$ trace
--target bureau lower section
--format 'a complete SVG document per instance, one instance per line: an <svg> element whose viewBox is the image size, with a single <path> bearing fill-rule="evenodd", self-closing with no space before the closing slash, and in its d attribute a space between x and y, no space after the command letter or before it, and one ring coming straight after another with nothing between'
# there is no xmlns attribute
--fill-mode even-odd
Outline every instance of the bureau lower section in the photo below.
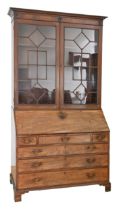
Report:
<svg viewBox="0 0 119 210"><path fill-rule="evenodd" d="M17 135L16 155L17 157L16 166L12 166L11 180L14 185L15 201L21 200L21 195L26 192L30 190L51 188L72 186L92 184L100 184L105 186L106 191L110 191L109 174L109 132L99 132L97 133L89 133L63 134L41 135Z"/></svg>

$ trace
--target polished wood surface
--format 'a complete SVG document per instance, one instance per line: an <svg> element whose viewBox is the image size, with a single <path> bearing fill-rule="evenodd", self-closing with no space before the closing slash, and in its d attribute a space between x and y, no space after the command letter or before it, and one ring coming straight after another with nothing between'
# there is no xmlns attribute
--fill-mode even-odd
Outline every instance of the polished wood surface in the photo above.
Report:
<svg viewBox="0 0 119 210"><path fill-rule="evenodd" d="M98 153L96 154L103 153L107 153L108 151L108 144L88 144L86 145L57 145L45 146L29 147L24 147L18 148L18 158L22 158L37 157L48 156L65 155L77 154L94 153Z"/></svg>
<svg viewBox="0 0 119 210"><path fill-rule="evenodd" d="M72 156L60 156L56 158L52 157L39 158L37 159L18 160L18 171L19 173L32 172L42 171L45 170L45 171L50 170L55 170L73 168L86 168L104 166L108 166L108 156L106 155L94 155L90 154L92 155L86 155L78 156L80 155Z"/></svg>
<svg viewBox="0 0 119 210"><path fill-rule="evenodd" d="M17 145L20 145L18 146L23 145L36 145L37 141L37 138L34 136L28 136L30 137L26 136L20 136L22 137L17 137Z"/></svg>
<svg viewBox="0 0 119 210"><path fill-rule="evenodd" d="M48 156L63 155L65 154L65 146L63 145L58 145L56 146L44 146L40 147L42 146L28 148L26 147L22 148L18 148L18 158L33 157L31 158L35 157Z"/></svg>
<svg viewBox="0 0 119 210"><path fill-rule="evenodd" d="M14 180L15 185L16 183L16 168L17 167L13 166L11 168L11 173Z"/></svg>
<svg viewBox="0 0 119 210"><path fill-rule="evenodd" d="M97 143L95 142L101 142L99 143L104 142L109 143L109 133L107 132L103 132L99 133L94 133L92 136L92 137L93 142Z"/></svg>
<svg viewBox="0 0 119 210"><path fill-rule="evenodd" d="M12 17L15 15L17 16L14 18L19 18L18 14L19 16L19 14L22 15L33 15L33 14L35 15L31 18L35 19L35 16L40 15L38 14L43 15L49 17L51 16L49 15L53 16L57 15L55 16L61 15L65 17L75 17L77 19L81 18L85 18L89 20L91 19L96 20L103 20L107 17L106 16L102 16L90 15L79 14L73 13L67 13L59 12L49 11L35 10L29 9L17 8L11 7L9 10L8 14ZM24 16L20 16L22 17L23 20L24 18Z"/></svg>
<svg viewBox="0 0 119 210"><path fill-rule="evenodd" d="M71 111L66 110L62 111L65 113L65 118L61 119L59 115L60 111L40 111L37 110L33 111L15 111L15 115L16 125L17 134L39 134L66 133L87 132L92 132L109 131L106 121L103 114L101 110L81 110L83 111L77 110L69 110Z"/></svg>
<svg viewBox="0 0 119 210"><path fill-rule="evenodd" d="M96 154L103 153L107 153L108 151L108 145L106 144L91 144L86 145L67 145L66 148L66 153L67 155L76 154L81 154L98 153Z"/></svg>
<svg viewBox="0 0 119 210"><path fill-rule="evenodd" d="M14 41L13 47L14 55L14 94L13 92L14 98L14 115L16 138L16 152L15 157L16 165L11 167L11 175L10 175L14 188L14 197L15 201L21 201L21 195L31 190L84 185L93 184L105 185L105 191L111 191L111 186L109 174L109 155L110 157L109 151L110 141L109 128L105 119L101 106L101 91L102 57L102 32L103 20L107 17L100 16L86 15L44 11L20 9L16 8L10 8L9 14L12 18L13 39ZM55 85L56 97L55 104L19 104L18 95L19 86L18 83L19 70L18 34L19 24L25 24L39 26L52 26L56 28L55 61L56 66ZM97 103L93 104L68 104L64 104L64 27L94 30L98 30L98 42L97 81Z"/></svg>
<svg viewBox="0 0 119 210"><path fill-rule="evenodd" d="M94 169L74 170L69 170L50 172L43 172L32 174L23 174L19 175L18 180L19 178L19 183L18 185L19 189L34 188L39 188L45 186L49 187L49 186L73 184L75 183L79 184L84 183L97 182L97 183L106 181L108 177L108 169L106 168L96 168L98 169Z"/></svg>
<svg viewBox="0 0 119 210"><path fill-rule="evenodd" d="M60 135L54 135L40 136L40 134L38 138L39 140L39 144L52 144L56 143L54 144L59 143L57 144L61 143L65 143L68 142L69 144L71 143L75 144L76 143L84 143L91 142L91 135L89 134L77 134L79 135L75 134L64 134Z"/></svg>

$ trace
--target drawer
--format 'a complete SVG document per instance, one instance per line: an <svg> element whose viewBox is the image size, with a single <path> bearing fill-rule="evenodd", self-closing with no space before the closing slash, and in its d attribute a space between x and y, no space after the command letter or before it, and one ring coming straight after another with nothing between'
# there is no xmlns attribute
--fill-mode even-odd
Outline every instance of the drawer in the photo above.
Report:
<svg viewBox="0 0 119 210"><path fill-rule="evenodd" d="M35 171L35 172L37 171L56 169L64 168L65 166L65 158L63 157L59 157L55 158L49 157L51 158L45 158L33 159L29 160L31 159L25 160L18 160L18 172L31 172Z"/></svg>
<svg viewBox="0 0 119 210"><path fill-rule="evenodd" d="M51 158L43 158L35 159L29 160L31 159L25 160L18 160L18 171L19 173L24 172L33 172L47 170L67 168L74 168L95 167L107 166L108 164L108 156L106 155L88 155L86 156L75 156Z"/></svg>
<svg viewBox="0 0 119 210"><path fill-rule="evenodd" d="M74 143L72 144L79 143L86 143L91 142L91 138L90 134L67 134L65 135L55 135L41 136L37 137L39 138L39 144L55 144L60 143L58 144L63 143Z"/></svg>
<svg viewBox="0 0 119 210"><path fill-rule="evenodd" d="M108 153L108 144L89 144L85 145L86 144L82 145L66 145L65 150L65 151L67 155L75 154L79 154L92 153L90 154L94 153L98 154L99 153Z"/></svg>
<svg viewBox="0 0 119 210"><path fill-rule="evenodd" d="M42 144L44 145L51 144L59 144L63 143L63 136L61 135L48 135L46 136L38 136L38 140L39 144L43 145Z"/></svg>
<svg viewBox="0 0 119 210"><path fill-rule="evenodd" d="M103 132L101 133L96 133L92 135L92 138L94 143L97 142L104 142L108 143L109 141L109 134L107 132Z"/></svg>
<svg viewBox="0 0 119 210"><path fill-rule="evenodd" d="M81 168L96 167L108 166L108 155L87 155L83 156L85 155L82 155L78 156L72 156L66 157L66 167L69 168L79 168L77 167Z"/></svg>
<svg viewBox="0 0 119 210"><path fill-rule="evenodd" d="M93 183L97 183L104 182L108 180L108 169L106 168L98 168L94 169L79 169L58 171L44 172L29 174L19 174L18 177L18 187L19 189L34 188L43 188L59 186L80 184Z"/></svg>
<svg viewBox="0 0 119 210"><path fill-rule="evenodd" d="M17 137L17 144L18 146L22 146L23 144L23 146L28 145L36 145L37 141L37 140L36 136L20 136L22 137Z"/></svg>
<svg viewBox="0 0 119 210"><path fill-rule="evenodd" d="M62 138L65 144L66 143L71 144L69 143L73 144L88 143L92 142L91 141L91 135L89 134L70 134L68 135L68 134L63 137Z"/></svg>
<svg viewBox="0 0 119 210"><path fill-rule="evenodd" d="M65 153L65 146L63 145L51 145L49 146L45 146L29 147L24 147L18 148L18 158L30 158L30 157L32 158L44 156L62 155L66 154Z"/></svg>

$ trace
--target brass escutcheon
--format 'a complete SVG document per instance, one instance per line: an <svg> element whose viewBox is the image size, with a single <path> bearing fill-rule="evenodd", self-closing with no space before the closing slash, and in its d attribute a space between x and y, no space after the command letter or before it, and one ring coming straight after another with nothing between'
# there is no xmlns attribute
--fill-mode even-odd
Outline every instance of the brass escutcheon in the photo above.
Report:
<svg viewBox="0 0 119 210"><path fill-rule="evenodd" d="M67 114L63 112L59 112L58 115L60 119L65 119L67 115Z"/></svg>

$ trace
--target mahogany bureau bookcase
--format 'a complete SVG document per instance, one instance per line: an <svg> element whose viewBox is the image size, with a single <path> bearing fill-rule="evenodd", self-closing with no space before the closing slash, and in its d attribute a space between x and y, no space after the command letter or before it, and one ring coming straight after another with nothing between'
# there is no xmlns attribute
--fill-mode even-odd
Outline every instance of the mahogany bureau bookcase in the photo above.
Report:
<svg viewBox="0 0 119 210"><path fill-rule="evenodd" d="M111 185L109 179L109 129L101 108L101 68L102 46L102 30L104 17L78 14L73 14L33 10L10 8L9 13L12 19L13 45L13 52L14 56L13 67L13 96L12 111L13 115L12 126L12 159L10 181L14 187L14 195L15 201L20 201L23 193L33 190L96 184L105 186L105 191L111 191Z"/></svg>

